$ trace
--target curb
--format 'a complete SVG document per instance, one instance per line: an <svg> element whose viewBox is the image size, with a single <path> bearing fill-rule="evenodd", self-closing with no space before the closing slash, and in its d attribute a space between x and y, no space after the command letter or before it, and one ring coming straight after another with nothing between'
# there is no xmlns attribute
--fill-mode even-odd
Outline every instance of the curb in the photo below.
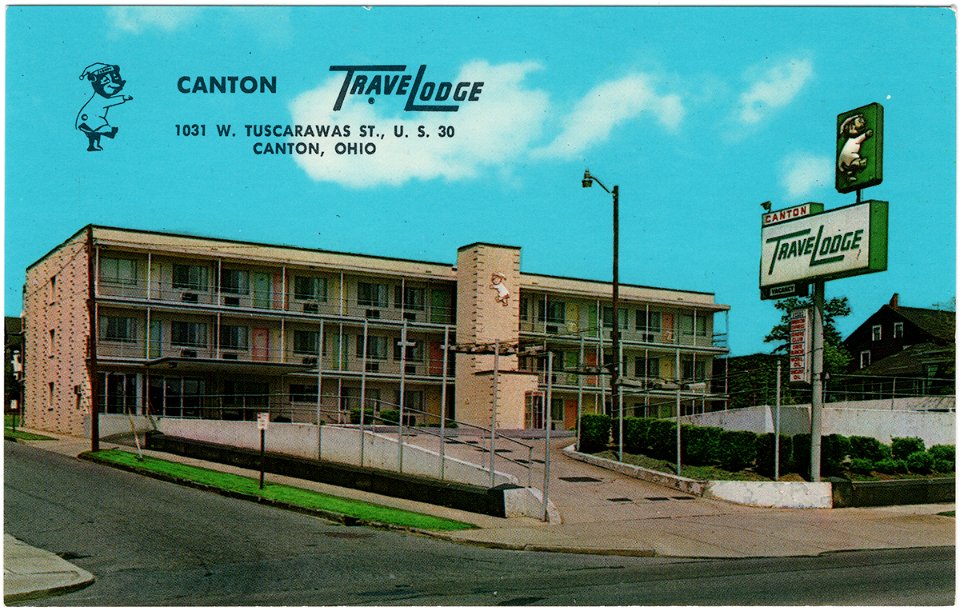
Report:
<svg viewBox="0 0 960 611"><path fill-rule="evenodd" d="M84 451L77 458L139 475L204 491L217 493L225 497L254 502L272 507L321 518L348 526L364 526L428 536L436 536L439 531L431 531L419 528L399 525L358 518L326 510L306 508L301 506L265 498L258 495L253 495L224 489L140 468L135 466L123 465L103 460Z"/></svg>
<svg viewBox="0 0 960 611"><path fill-rule="evenodd" d="M530 543L511 543L457 538L457 536L444 533L430 533L433 537L454 543L470 545L483 548L504 550L578 554L585 555L609 556L646 557L658 557L657 552L653 549L609 549L578 547L570 547L554 545Z"/></svg>

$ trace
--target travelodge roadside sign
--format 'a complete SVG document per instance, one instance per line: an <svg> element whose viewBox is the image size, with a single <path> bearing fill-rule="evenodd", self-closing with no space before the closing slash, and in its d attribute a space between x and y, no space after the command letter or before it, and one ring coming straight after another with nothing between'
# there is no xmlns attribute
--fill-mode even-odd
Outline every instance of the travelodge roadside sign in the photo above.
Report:
<svg viewBox="0 0 960 611"><path fill-rule="evenodd" d="M862 203L799 217L793 220L763 226L761 232L760 291L789 284L834 279L887 270L887 236L888 202L869 199Z"/></svg>
<svg viewBox="0 0 960 611"><path fill-rule="evenodd" d="M835 185L838 192L847 193L882 183L883 131L883 107L878 103L872 103L837 115L836 130L836 144Z"/></svg>

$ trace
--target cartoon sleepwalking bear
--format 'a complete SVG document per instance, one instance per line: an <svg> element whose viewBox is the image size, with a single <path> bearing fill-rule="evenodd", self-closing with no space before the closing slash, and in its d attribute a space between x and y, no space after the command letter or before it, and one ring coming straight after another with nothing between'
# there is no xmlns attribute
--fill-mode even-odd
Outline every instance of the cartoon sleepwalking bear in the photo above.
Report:
<svg viewBox="0 0 960 611"><path fill-rule="evenodd" d="M845 177L849 184L856 179L856 175L867 167L868 160L860 155L861 146L865 140L873 136L873 131L866 128L867 124L863 114L857 114L846 119L839 128L839 137L845 139L838 160L838 169Z"/></svg>
<svg viewBox="0 0 960 611"><path fill-rule="evenodd" d="M101 151L100 141L101 135L113 139L119 128L110 125L106 115L111 107L133 100L132 96L119 94L126 82L121 78L119 66L100 63L94 63L86 68L80 76L81 80L85 78L90 81L93 89L93 94L80 110L76 120L76 128L84 133L88 139L88 152Z"/></svg>

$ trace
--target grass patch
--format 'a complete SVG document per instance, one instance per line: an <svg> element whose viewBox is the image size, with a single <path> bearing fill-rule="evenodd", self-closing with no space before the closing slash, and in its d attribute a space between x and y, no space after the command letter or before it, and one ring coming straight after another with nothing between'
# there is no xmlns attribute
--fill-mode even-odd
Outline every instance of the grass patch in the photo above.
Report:
<svg viewBox="0 0 960 611"><path fill-rule="evenodd" d="M154 458L147 456L141 462L134 453L113 449L88 454L104 462L134 468L231 492L258 497L310 510L329 512L360 520L437 531L447 531L474 528L471 524L334 496L291 486L266 482L262 491L257 479Z"/></svg>
<svg viewBox="0 0 960 611"><path fill-rule="evenodd" d="M681 476L692 479L701 480L728 480L751 481L770 481L770 479L750 471L730 472L714 466L699 466L681 465ZM642 467L656 471L676 475L676 463L659 459L652 458L645 455L631 454L624 452L623 457L624 463ZM596 456L617 461L617 451L607 450L595 454Z"/></svg>
<svg viewBox="0 0 960 611"><path fill-rule="evenodd" d="M951 510L953 511L947 511L938 513L937 515L939 515L949 517L955 517L955 510Z"/></svg>
<svg viewBox="0 0 960 611"><path fill-rule="evenodd" d="M54 440L54 438L42 435L27 432L20 430L15 431L6 427L4 430L4 438L10 440L43 441Z"/></svg>

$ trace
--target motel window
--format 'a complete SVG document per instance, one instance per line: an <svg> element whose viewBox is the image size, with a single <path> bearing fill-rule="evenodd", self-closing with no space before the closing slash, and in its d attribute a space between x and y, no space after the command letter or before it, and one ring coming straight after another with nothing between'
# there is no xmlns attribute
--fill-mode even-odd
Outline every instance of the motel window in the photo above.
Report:
<svg viewBox="0 0 960 611"><path fill-rule="evenodd" d="M123 285L137 285L137 268L136 261L132 259L105 257L101 257L99 264L99 277L100 281L106 284Z"/></svg>
<svg viewBox="0 0 960 611"><path fill-rule="evenodd" d="M397 309L401 308L408 310L423 311L425 308L425 289L420 287L405 287L395 286L394 304Z"/></svg>
<svg viewBox="0 0 960 611"><path fill-rule="evenodd" d="M249 294L249 272L245 270L241 270L223 269L221 275L220 286L222 293L241 295L245 295Z"/></svg>
<svg viewBox="0 0 960 611"><path fill-rule="evenodd" d="M299 330L295 330L293 336L293 341L294 345L293 349L295 354L303 354L316 356L318 352L320 334L319 331Z"/></svg>
<svg viewBox="0 0 960 611"><path fill-rule="evenodd" d="M408 337L408 341L413 344L406 347L406 360L409 362L422 362L424 357L423 341L417 340L410 340ZM394 360L398 362L402 360L401 346L399 345L399 341L394 343L393 356Z"/></svg>
<svg viewBox="0 0 960 611"><path fill-rule="evenodd" d="M661 313L656 311L636 310L636 327L639 332L660 333L661 331Z"/></svg>
<svg viewBox="0 0 960 611"><path fill-rule="evenodd" d="M603 306L603 327L612 329L613 323L613 310L612 306ZM618 311L619 325L619 329L623 330L628 329L628 311L624 308L619 308Z"/></svg>
<svg viewBox="0 0 960 611"><path fill-rule="evenodd" d="M903 338L903 322L893 322L893 338Z"/></svg>
<svg viewBox="0 0 960 611"><path fill-rule="evenodd" d="M642 378L660 378L660 359L655 357L651 358L636 357L635 362L635 377Z"/></svg>
<svg viewBox="0 0 960 611"><path fill-rule="evenodd" d="M537 306L537 321L542 323L545 319L547 323L555 324L565 324L565 302L554 300L547 300L546 304L542 301L538 301Z"/></svg>
<svg viewBox="0 0 960 611"><path fill-rule="evenodd" d="M48 351L48 355L50 358L54 358L56 350L56 330L50 328L49 332Z"/></svg>
<svg viewBox="0 0 960 611"><path fill-rule="evenodd" d="M57 279L56 274L50 278L48 301L52 304L56 299L56 289Z"/></svg>
<svg viewBox="0 0 960 611"><path fill-rule="evenodd" d="M403 402L405 411L410 409L412 417L422 413L423 409L423 399L424 401L423 391L411 390L405 390ZM395 403L398 407L400 404L400 397L399 390L395 392Z"/></svg>
<svg viewBox="0 0 960 611"><path fill-rule="evenodd" d="M529 321L529 299L525 297L521 297L519 303L519 315L521 320L525 321Z"/></svg>
<svg viewBox="0 0 960 611"><path fill-rule="evenodd" d="M871 332L872 341L876 342L881 340L881 335L882 335L881 331L882 329L881 325L873 325Z"/></svg>
<svg viewBox="0 0 960 611"><path fill-rule="evenodd" d="M684 382L701 382L705 380L705 361L699 359L695 362L691 359L681 361L681 377Z"/></svg>
<svg viewBox="0 0 960 611"><path fill-rule="evenodd" d="M55 391L55 386L54 382L48 382L48 405L53 407L54 403Z"/></svg>
<svg viewBox="0 0 960 611"><path fill-rule="evenodd" d="M208 268L200 265L195 265L173 264L173 288L201 291L208 291Z"/></svg>
<svg viewBox="0 0 960 611"><path fill-rule="evenodd" d="M291 384L289 387L289 397L291 402L308 402L315 403L317 400L317 385Z"/></svg>
<svg viewBox="0 0 960 611"><path fill-rule="evenodd" d="M364 306L381 307L388 307L388 288L386 284L371 283L365 282L358 282L357 289L357 299L358 305Z"/></svg>
<svg viewBox="0 0 960 611"><path fill-rule="evenodd" d="M691 314L682 314L680 317L680 330L682 334L687 335L706 336L707 321L705 316L701 315L695 316Z"/></svg>
<svg viewBox="0 0 960 611"><path fill-rule="evenodd" d="M342 410L347 411L360 408L361 388L344 387L341 392L340 403ZM380 403L380 393L379 389L367 387L365 391L364 396L367 409L371 409L377 407Z"/></svg>
<svg viewBox="0 0 960 611"><path fill-rule="evenodd" d="M220 330L220 345L222 349L245 350L248 348L248 327L244 326L225 325L221 325Z"/></svg>
<svg viewBox="0 0 960 611"><path fill-rule="evenodd" d="M99 323L99 338L103 341L123 342L127 343L136 341L136 331L137 323L136 318L120 316L101 316Z"/></svg>
<svg viewBox="0 0 960 611"><path fill-rule="evenodd" d="M178 321L171 321L171 344L175 346L204 347L208 344L206 335L207 327L206 323Z"/></svg>
<svg viewBox="0 0 960 611"><path fill-rule="evenodd" d="M367 336L367 352L366 356L368 360L387 360L387 344L388 338L381 336ZM357 358L363 358L363 336L359 335L356 343L357 347Z"/></svg>
<svg viewBox="0 0 960 611"><path fill-rule="evenodd" d="M871 352L868 350L860 352L860 368L865 368L871 364Z"/></svg>
<svg viewBox="0 0 960 611"><path fill-rule="evenodd" d="M300 276L295 276L294 281L294 298L300 300L318 302L327 302L327 279L322 277Z"/></svg>
<svg viewBox="0 0 960 611"><path fill-rule="evenodd" d="M137 399L139 394L137 390L137 374L101 373L99 383L99 409L100 413L120 414L137 412Z"/></svg>

